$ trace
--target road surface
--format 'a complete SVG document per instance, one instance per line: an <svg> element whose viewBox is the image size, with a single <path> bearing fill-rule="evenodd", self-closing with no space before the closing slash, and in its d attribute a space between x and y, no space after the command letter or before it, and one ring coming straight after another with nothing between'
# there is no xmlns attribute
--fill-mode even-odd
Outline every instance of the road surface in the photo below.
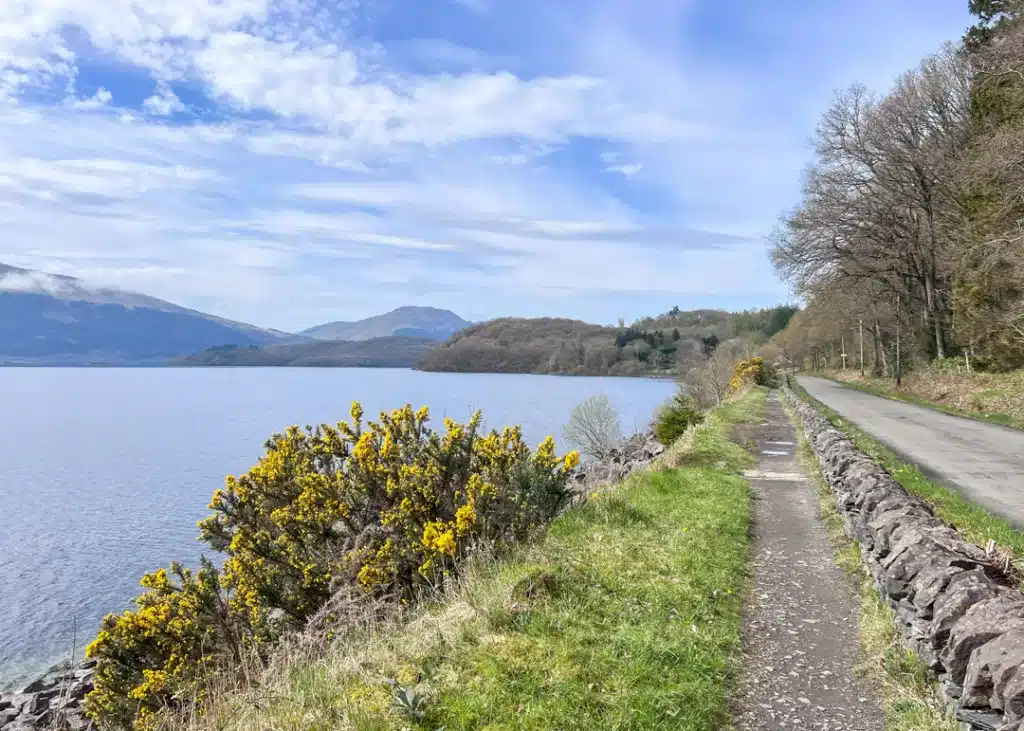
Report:
<svg viewBox="0 0 1024 731"><path fill-rule="evenodd" d="M907 461L917 465L929 478L957 489L968 499L1006 518L1018 527L1024 528L1024 431L950 415L923 407L880 397L843 386L829 380L801 375L798 380L810 395L862 429Z"/></svg>

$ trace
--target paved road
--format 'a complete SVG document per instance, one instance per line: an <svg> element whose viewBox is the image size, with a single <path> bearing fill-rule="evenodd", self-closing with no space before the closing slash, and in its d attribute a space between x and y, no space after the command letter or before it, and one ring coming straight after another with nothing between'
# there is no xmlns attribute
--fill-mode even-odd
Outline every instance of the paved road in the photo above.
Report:
<svg viewBox="0 0 1024 731"><path fill-rule="evenodd" d="M828 380L800 375L798 381L812 396L870 434L906 460L919 466L930 478L956 488L969 499L1008 519L1019 527L1024 527L1024 431L953 416L915 405L883 398L845 387Z"/></svg>

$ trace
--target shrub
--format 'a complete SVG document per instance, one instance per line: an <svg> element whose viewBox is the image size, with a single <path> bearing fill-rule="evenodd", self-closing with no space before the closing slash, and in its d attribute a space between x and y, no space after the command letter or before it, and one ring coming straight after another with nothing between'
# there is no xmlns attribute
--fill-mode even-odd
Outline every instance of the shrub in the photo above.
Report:
<svg viewBox="0 0 1024 731"><path fill-rule="evenodd" d="M573 445L589 456L601 459L621 442L622 436L617 413L606 395L597 395L589 398L572 409L569 422L564 429L565 438Z"/></svg>
<svg viewBox="0 0 1024 731"><path fill-rule="evenodd" d="M552 518L568 500L568 477L579 462L578 452L559 459L550 436L531 453L518 427L481 435L479 412L465 425L446 419L443 434L428 428L429 410L406 407L381 415L379 422L362 423L362 407L355 403L348 423L289 429L270 438L257 464L242 477L230 477L209 503L214 514L200 523L201 539L227 556L220 574L207 561L196 575L172 565L173 581L161 570L142 579L148 592L136 600L138 610L105 618L102 632L87 653L98 660L96 688L89 698L89 714L104 727L147 728L156 710L189 693L212 667L245 651L260 650L314 615L340 586L356 585L368 594L411 601L425 588L441 584L462 558L478 548L520 540Z"/></svg>
<svg viewBox="0 0 1024 731"><path fill-rule="evenodd" d="M681 391L657 414L655 426L655 438L661 443L667 446L673 443L685 433L690 426L701 423L704 418L695 405L694 400Z"/></svg>
<svg viewBox="0 0 1024 731"><path fill-rule="evenodd" d="M771 387L777 387L779 383L778 375L772 367L764 362L763 357L758 356L742 361L735 364L729 383L729 392L734 393L740 390L746 385L750 384Z"/></svg>
<svg viewBox="0 0 1024 731"><path fill-rule="evenodd" d="M135 600L136 609L120 615L107 615L98 636L87 648L87 656L99 659L94 680L96 689L86 697L85 708L89 716L105 723L103 727L149 729L159 709L171 703L176 693L193 691L192 682L206 669L230 659L240 659L234 618L224 601L216 568L204 559L199 571L194 573L175 564L144 576L141 583L148 591Z"/></svg>

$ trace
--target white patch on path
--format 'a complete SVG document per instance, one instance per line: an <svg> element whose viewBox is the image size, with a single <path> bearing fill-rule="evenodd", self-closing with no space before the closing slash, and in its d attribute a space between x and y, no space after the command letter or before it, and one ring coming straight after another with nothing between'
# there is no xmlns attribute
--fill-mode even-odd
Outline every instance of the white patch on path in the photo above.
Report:
<svg viewBox="0 0 1024 731"><path fill-rule="evenodd" d="M803 473L787 472L777 472L754 470L747 470L743 472L743 476L748 479L756 479L772 481L787 481L804 482L808 480Z"/></svg>

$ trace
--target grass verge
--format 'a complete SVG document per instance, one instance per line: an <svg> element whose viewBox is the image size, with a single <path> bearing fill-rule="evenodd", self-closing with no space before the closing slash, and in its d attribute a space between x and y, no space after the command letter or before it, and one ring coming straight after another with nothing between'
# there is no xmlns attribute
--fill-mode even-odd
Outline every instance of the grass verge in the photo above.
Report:
<svg viewBox="0 0 1024 731"><path fill-rule="evenodd" d="M860 546L846 535L843 520L834 504L834 495L824 479L817 459L795 415L787 404L786 410L797 431L799 460L810 477L819 497L819 513L827 528L835 550L834 561L857 583L860 600L859 630L862 658L857 670L880 687L887 731L959 731L959 725L953 712L941 703L925 663L914 653L905 647L892 610L882 599L862 569Z"/></svg>
<svg viewBox="0 0 1024 731"><path fill-rule="evenodd" d="M247 691L213 698L205 715L186 727L224 731L453 730L571 729L720 729L728 726L727 700L733 685L747 574L751 501L748 485L739 473L753 458L728 439L732 423L762 421L766 391L757 388L720 407L686 437L686 444L669 451L673 468L647 471L597 493L590 501L558 518L541 541L500 559L481 560L469 567L457 588L404 623L356 633L313 654L285 658Z"/></svg>
<svg viewBox="0 0 1024 731"><path fill-rule="evenodd" d="M952 415L1024 430L1020 389L1024 386L1020 373L961 375L927 373L920 376L908 376L902 389L897 390L894 383L886 379L847 374L829 371L813 374L834 381L844 386L882 397L917 405ZM948 403L939 399L949 399Z"/></svg>
<svg viewBox="0 0 1024 731"><path fill-rule="evenodd" d="M984 547L991 539L998 547L1006 549L1013 554L1013 562L1019 572L1024 565L1024 532L1017 529L1008 521L969 501L955 490L930 480L915 466L902 460L893 452L855 425L845 420L841 416L812 397L794 379L790 379L794 392L817 408L832 424L846 433L858 449L869 455L885 468L904 489L922 499L934 512L937 516L954 527L965 539Z"/></svg>

